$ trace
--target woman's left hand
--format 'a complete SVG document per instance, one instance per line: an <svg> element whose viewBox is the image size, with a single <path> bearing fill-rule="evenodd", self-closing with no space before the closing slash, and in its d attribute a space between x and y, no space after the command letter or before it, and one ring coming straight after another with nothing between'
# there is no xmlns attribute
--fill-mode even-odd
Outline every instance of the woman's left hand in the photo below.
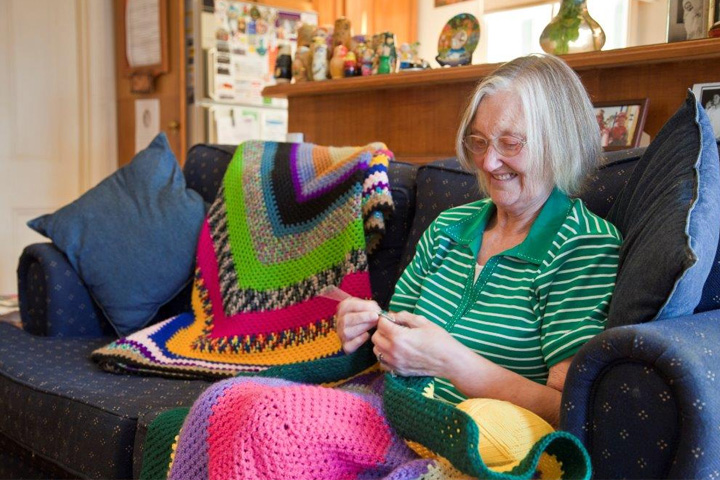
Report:
<svg viewBox="0 0 720 480"><path fill-rule="evenodd" d="M378 323L376 332L372 335L373 350L384 369L405 376L431 376L447 378L447 374L453 357L452 352L462 345L441 327L421 316L412 314L408 312L391 313L397 323L381 317Z"/></svg>

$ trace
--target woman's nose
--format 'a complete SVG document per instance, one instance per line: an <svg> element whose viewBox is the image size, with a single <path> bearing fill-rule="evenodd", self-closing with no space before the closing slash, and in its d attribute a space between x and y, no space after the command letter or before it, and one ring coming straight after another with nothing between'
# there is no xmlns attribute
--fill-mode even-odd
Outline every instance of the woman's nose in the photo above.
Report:
<svg viewBox="0 0 720 480"><path fill-rule="evenodd" d="M484 156L482 160L482 167L485 171L490 172L494 171L502 165L501 157L495 148L494 145L490 145Z"/></svg>

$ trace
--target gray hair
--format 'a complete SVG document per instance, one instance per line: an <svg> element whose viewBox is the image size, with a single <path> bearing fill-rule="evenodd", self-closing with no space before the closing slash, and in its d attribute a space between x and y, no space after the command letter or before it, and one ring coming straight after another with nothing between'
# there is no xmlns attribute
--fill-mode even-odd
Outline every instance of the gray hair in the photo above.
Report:
<svg viewBox="0 0 720 480"><path fill-rule="evenodd" d="M525 116L529 165L528 174L542 178L549 177L557 188L570 196L580 192L586 179L602 162L600 133L591 101L577 74L563 61L551 55L538 54L518 58L502 65L479 83L469 102L456 136L456 151L458 159L470 171L477 170L463 142L470 129L481 101L487 95L503 91L512 91L519 96ZM478 179L481 191L487 193L484 176L478 172Z"/></svg>

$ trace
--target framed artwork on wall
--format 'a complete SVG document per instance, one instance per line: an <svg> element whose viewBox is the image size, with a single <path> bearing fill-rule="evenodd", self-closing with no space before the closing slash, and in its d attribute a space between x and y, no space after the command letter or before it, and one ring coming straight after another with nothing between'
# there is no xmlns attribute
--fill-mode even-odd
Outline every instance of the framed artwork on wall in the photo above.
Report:
<svg viewBox="0 0 720 480"><path fill-rule="evenodd" d="M468 0L434 0L434 4L436 8L439 7L448 5L462 2Z"/></svg>
<svg viewBox="0 0 720 480"><path fill-rule="evenodd" d="M667 42L673 42L696 39L706 38L708 35L708 31L713 22L711 11L718 0L669 0L668 5L667 38Z"/></svg>
<svg viewBox="0 0 720 480"><path fill-rule="evenodd" d="M648 98L642 99L597 102L593 105L601 135L603 150L608 151L618 150L639 147L647 112Z"/></svg>
<svg viewBox="0 0 720 480"><path fill-rule="evenodd" d="M705 108L711 123L716 139L720 140L720 82L716 82L714 83L707 83L695 84L693 87L693 92L700 103Z"/></svg>

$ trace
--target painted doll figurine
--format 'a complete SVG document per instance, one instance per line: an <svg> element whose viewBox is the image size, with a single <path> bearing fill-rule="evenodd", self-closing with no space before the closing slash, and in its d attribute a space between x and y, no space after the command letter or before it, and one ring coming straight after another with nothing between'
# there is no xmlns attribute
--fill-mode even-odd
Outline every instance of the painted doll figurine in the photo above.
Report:
<svg viewBox="0 0 720 480"><path fill-rule="evenodd" d="M302 45L304 46L299 46L296 52L295 58L292 64L292 76L296 83L308 81L312 80L311 71L311 52L309 46Z"/></svg>
<svg viewBox="0 0 720 480"><path fill-rule="evenodd" d="M361 59L359 59L361 74L363 76L368 76L372 74L373 66L375 57L374 52L371 48L365 48L362 53Z"/></svg>
<svg viewBox="0 0 720 480"><path fill-rule="evenodd" d="M312 80L317 81L326 80L327 78L328 63L327 58L327 49L326 38L317 35L314 39L312 54Z"/></svg>
<svg viewBox="0 0 720 480"><path fill-rule="evenodd" d="M383 41L383 55L389 56L390 68L390 72L396 72L397 54L395 44L395 35L391 32L386 32L382 34L384 38Z"/></svg>
<svg viewBox="0 0 720 480"><path fill-rule="evenodd" d="M336 79L344 77L344 69L345 59L347 55L348 51L346 47L342 44L338 44L335 48L332 58L330 62L330 74L331 78Z"/></svg>

